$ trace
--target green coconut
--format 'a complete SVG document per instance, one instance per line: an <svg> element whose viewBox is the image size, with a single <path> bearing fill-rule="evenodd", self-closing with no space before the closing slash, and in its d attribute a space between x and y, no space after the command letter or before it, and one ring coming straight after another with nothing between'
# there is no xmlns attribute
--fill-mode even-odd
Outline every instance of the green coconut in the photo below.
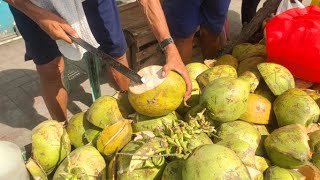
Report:
<svg viewBox="0 0 320 180"><path fill-rule="evenodd" d="M276 97L271 91L265 83L264 81L260 82L259 83L259 84L257 88L254 92L254 94L260 95L264 97L270 101L272 104L276 98Z"/></svg>
<svg viewBox="0 0 320 180"><path fill-rule="evenodd" d="M197 180L220 179L234 179L249 180L250 176L246 168L243 164L240 158L230 149L220 145L214 144L206 145L201 146L194 150L192 154L188 158L185 162L185 166L182 170L182 179L187 180L193 180L197 179Z"/></svg>
<svg viewBox="0 0 320 180"><path fill-rule="evenodd" d="M247 71L250 71L254 73L260 81L261 76L258 70L257 65L266 61L264 57L249 57L251 58L244 59L244 60L240 62L238 69L237 68L238 75L240 75Z"/></svg>
<svg viewBox="0 0 320 180"><path fill-rule="evenodd" d="M60 164L53 177L53 180L67 180L82 179L91 180L102 179L106 179L106 164L104 159L97 149L90 145L86 145L78 148L71 152L67 158Z"/></svg>
<svg viewBox="0 0 320 180"><path fill-rule="evenodd" d="M244 80L250 84L250 92L253 93L257 88L259 84L260 78L259 79L257 75L256 77L256 74L250 71L247 71L243 73L239 76L239 79L243 79Z"/></svg>
<svg viewBox="0 0 320 180"><path fill-rule="evenodd" d="M257 169L258 170L263 173L263 172L267 170L270 165L270 163L266 158L259 156L255 156L255 166Z"/></svg>
<svg viewBox="0 0 320 180"><path fill-rule="evenodd" d="M191 96L186 102L182 102L179 107L176 111L180 114L183 115L188 112L191 108L199 104L200 93L200 89L199 85L196 80L191 80L192 84L192 89Z"/></svg>
<svg viewBox="0 0 320 180"><path fill-rule="evenodd" d="M229 77L223 77L225 78L220 78L213 81L208 85L204 88L202 93L200 96L200 105L207 110L209 114L212 119L221 122L227 122L236 120L246 111L247 107L247 103L250 91L249 83L243 80Z"/></svg>
<svg viewBox="0 0 320 180"><path fill-rule="evenodd" d="M176 160L169 163L168 163L163 172L161 180L181 180L182 178L182 170L184 165L184 161L182 160Z"/></svg>
<svg viewBox="0 0 320 180"><path fill-rule="evenodd" d="M303 175L296 171L283 168L275 166L272 166L267 169L264 179L267 180L298 180L305 179L302 177L304 177Z"/></svg>
<svg viewBox="0 0 320 180"><path fill-rule="evenodd" d="M107 156L109 156L122 149L125 145L131 141L132 132L132 128L131 126L132 120L121 120L103 130L97 140L97 149L103 154Z"/></svg>
<svg viewBox="0 0 320 180"><path fill-rule="evenodd" d="M90 107L86 114L86 119L91 123L94 125L103 129L115 123L120 120L125 119L128 115L129 114L125 114L125 110L123 110L119 103L119 101L115 98L111 96L103 96L99 98L98 98Z"/></svg>
<svg viewBox="0 0 320 180"><path fill-rule="evenodd" d="M139 114L136 114L134 121L134 122L132 125L133 133L139 132L142 131L147 131L160 132L166 129L166 127L172 127L175 121L179 119L180 120L182 119L179 114L174 111L174 112L169 113L168 115L157 117L150 117Z"/></svg>
<svg viewBox="0 0 320 180"><path fill-rule="evenodd" d="M255 45L248 43L242 43L244 44L239 44L237 45L233 48L232 55L240 61L241 61L248 58L252 57L257 56L265 57L266 55L266 49L265 45L261 44L253 44Z"/></svg>
<svg viewBox="0 0 320 180"><path fill-rule="evenodd" d="M292 88L295 88L295 83L294 78L288 69L278 64L272 63L262 63L257 66L257 67L264 80L270 89L273 93L273 94L277 96Z"/></svg>
<svg viewBox="0 0 320 180"><path fill-rule="evenodd" d="M299 89L295 88L288 90L279 96L277 98L274 102L273 105L273 109L275 113L279 127L280 127L291 124L301 124L307 126L314 122L317 122L319 118L320 111L319 107L315 101L307 94L303 91Z"/></svg>
<svg viewBox="0 0 320 180"><path fill-rule="evenodd" d="M259 132L261 136L261 139L259 143L258 147L256 151L256 155L266 157L266 151L264 146L264 142L266 138L270 135L267 128L265 127L267 126L261 125L254 125L254 126Z"/></svg>
<svg viewBox="0 0 320 180"><path fill-rule="evenodd" d="M224 139L218 142L217 144L224 146L234 151L244 164L244 165L254 167L255 165L255 153L256 149L255 149L248 143L240 139L234 139L230 138L228 139Z"/></svg>
<svg viewBox="0 0 320 180"><path fill-rule="evenodd" d="M202 145L211 144L213 144L212 140L203 132L200 132L202 133L192 135L193 137L187 140L188 142L188 149L193 150L198 147Z"/></svg>
<svg viewBox="0 0 320 180"><path fill-rule="evenodd" d="M267 154L273 164L285 168L298 168L308 163L310 156L310 149L308 143L308 136L306 132L306 128L304 126L297 124L288 125L275 130L266 138L264 143Z"/></svg>
<svg viewBox="0 0 320 180"><path fill-rule="evenodd" d="M252 46L254 45L250 43L241 43L243 44L239 44L233 47L232 56L238 59L241 58L242 58L243 54L245 54L247 50L248 49Z"/></svg>
<svg viewBox="0 0 320 180"><path fill-rule="evenodd" d="M229 65L218 65L220 66L215 66L205 71L199 75L198 75L196 79L201 89L208 85L211 82L216 79L223 77L231 77L235 78L237 77L237 73L235 68Z"/></svg>
<svg viewBox="0 0 320 180"><path fill-rule="evenodd" d="M42 168L36 161L31 158L30 157L26 164L26 167L31 175L32 175L33 179L48 180L47 176L43 169Z"/></svg>
<svg viewBox="0 0 320 180"><path fill-rule="evenodd" d="M301 89L305 92L316 101L316 100L320 99L320 94L318 90L306 89Z"/></svg>
<svg viewBox="0 0 320 180"><path fill-rule="evenodd" d="M259 132L252 124L242 121L232 121L234 122L230 122L224 123L218 128L217 135L221 140L235 139L239 139L243 141L248 143L253 149L257 148L261 139L261 136ZM219 141L219 138L214 141Z"/></svg>
<svg viewBox="0 0 320 180"><path fill-rule="evenodd" d="M186 91L186 85L184 79L178 74L172 71L164 78L162 76L162 66L150 66L142 69L137 73L144 79L144 84L131 84L129 88L128 95L129 101L133 108L140 114L152 117L161 116L166 115L177 109L183 100L184 95Z"/></svg>
<svg viewBox="0 0 320 180"><path fill-rule="evenodd" d="M63 159L69 154L71 150L71 146L69 138L67 133L63 126L63 124L58 122L54 120L46 120L35 127L32 131L32 156L35 161L41 166L46 174L50 174Z"/></svg>
<svg viewBox="0 0 320 180"><path fill-rule="evenodd" d="M259 71L258 70L257 65L263 62L265 62L265 58L259 57L251 57L241 61L237 70L239 78L242 78L246 80L250 83L251 92L254 92L257 88L261 80L261 75Z"/></svg>
<svg viewBox="0 0 320 180"><path fill-rule="evenodd" d="M208 65L207 67L205 64L197 62L192 62L194 63L190 63L186 65L186 68L189 74L189 76L191 80L195 80L197 76L203 72L208 69Z"/></svg>
<svg viewBox="0 0 320 180"><path fill-rule="evenodd" d="M117 177L122 180L131 180L152 179L160 179L162 175L163 170L165 167L165 162L164 158L150 158L142 156L144 155L154 155L155 151L159 148L161 141L156 141L158 140L146 142L140 140L136 141L132 141L127 144L121 151L121 153L127 153L137 155L135 156L118 155L118 163L114 164L117 171ZM139 166L130 170L133 165ZM108 168L113 169L112 166ZM141 156L136 156L140 154Z"/></svg>
<svg viewBox="0 0 320 180"><path fill-rule="evenodd" d="M320 152L317 152L312 155L312 160L311 161L319 170L320 168Z"/></svg>
<svg viewBox="0 0 320 180"><path fill-rule="evenodd" d="M133 114L135 111L131 105L128 98L128 93L126 92L117 92L112 96L117 99L121 110L125 111L126 112L122 114Z"/></svg>
<svg viewBox="0 0 320 180"><path fill-rule="evenodd" d="M309 142L310 148L312 152L320 152L320 130L316 130L318 131L315 131L309 134L309 138L310 138Z"/></svg>
<svg viewBox="0 0 320 180"><path fill-rule="evenodd" d="M238 68L238 64L239 64L237 59L231 55L230 54L226 54L222 56L217 60L217 63L216 61L215 66L224 65L229 65L235 68L236 69Z"/></svg>
<svg viewBox="0 0 320 180"><path fill-rule="evenodd" d="M315 100L319 107L320 107L320 94L318 90L304 89L303 91L307 93L311 98Z"/></svg>
<svg viewBox="0 0 320 180"><path fill-rule="evenodd" d="M93 125L86 120L84 112L81 112L74 115L68 122L68 124L66 128L71 144L77 148L85 145L91 142L95 144L96 139L99 135L102 130L102 129L99 128Z"/></svg>

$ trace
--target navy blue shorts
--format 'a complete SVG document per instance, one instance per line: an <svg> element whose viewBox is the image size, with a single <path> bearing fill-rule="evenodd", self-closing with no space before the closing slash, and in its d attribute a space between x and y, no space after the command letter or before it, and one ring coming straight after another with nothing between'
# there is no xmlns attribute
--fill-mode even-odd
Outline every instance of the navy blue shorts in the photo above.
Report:
<svg viewBox="0 0 320 180"><path fill-rule="evenodd" d="M170 32L173 37L186 38L193 34L195 32L199 25L204 27L213 33L218 34L222 32L229 6L231 0L164 0L163 7L166 18L170 31Z"/></svg>
<svg viewBox="0 0 320 180"><path fill-rule="evenodd" d="M83 2L84 10L91 30L95 38L100 45L100 49L114 57L118 57L123 55L127 51L127 46L122 29L120 22L120 18L117 6L115 0L87 0ZM38 25L25 15L23 13L12 7L10 7L11 11L13 15L17 26L22 36L25 41L26 49L25 60L33 60L35 64L40 65L48 63L53 60L57 57L62 55L58 49L56 42L49 37Z"/></svg>

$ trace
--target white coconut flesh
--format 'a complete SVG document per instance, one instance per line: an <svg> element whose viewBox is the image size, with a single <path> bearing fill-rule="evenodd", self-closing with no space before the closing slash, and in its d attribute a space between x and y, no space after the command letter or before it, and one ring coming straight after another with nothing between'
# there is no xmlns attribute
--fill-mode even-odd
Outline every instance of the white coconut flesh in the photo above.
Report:
<svg viewBox="0 0 320 180"><path fill-rule="evenodd" d="M142 84L131 84L129 88L130 92L136 94L141 94L145 92L153 89L160 85L166 78L163 78L162 75L162 66L149 66L140 70L138 73L142 78Z"/></svg>

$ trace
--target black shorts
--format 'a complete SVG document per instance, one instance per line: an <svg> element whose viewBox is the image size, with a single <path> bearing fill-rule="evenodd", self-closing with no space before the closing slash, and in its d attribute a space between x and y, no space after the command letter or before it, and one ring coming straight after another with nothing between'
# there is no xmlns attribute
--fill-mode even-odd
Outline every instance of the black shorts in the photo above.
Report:
<svg viewBox="0 0 320 180"><path fill-rule="evenodd" d="M225 21L230 3L230 0L164 0L163 4L163 8L170 31L172 36L180 38L186 38L193 34L196 30L199 25L203 26L211 32L216 34L220 34L222 32Z"/></svg>

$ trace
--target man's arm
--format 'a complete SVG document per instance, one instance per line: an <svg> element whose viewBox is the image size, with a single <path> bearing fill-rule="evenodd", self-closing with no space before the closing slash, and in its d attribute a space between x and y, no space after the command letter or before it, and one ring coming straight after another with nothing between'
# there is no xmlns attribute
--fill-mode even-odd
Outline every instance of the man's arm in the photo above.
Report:
<svg viewBox="0 0 320 180"><path fill-rule="evenodd" d="M161 5L160 0L138 0L138 2L142 5L143 9L144 12L151 26L151 28L158 42L161 42L166 39L170 37L170 33L167 24ZM167 63L166 64L163 68L163 76L166 76L170 70L174 70L181 74L185 81L187 86L187 90L185 96L185 100L189 98L191 95L191 88L192 90L191 82L190 78L184 64L176 47L174 44L169 44L165 49L166 59Z"/></svg>
<svg viewBox="0 0 320 180"><path fill-rule="evenodd" d="M70 34L71 36L78 37L78 36L74 29L65 21L62 18L47 10L39 7L33 4L31 1L27 0L3 0L25 14L26 15L36 23L53 39L58 40L56 39L61 39L69 43L72 43L72 40L68 37L66 33Z"/></svg>

